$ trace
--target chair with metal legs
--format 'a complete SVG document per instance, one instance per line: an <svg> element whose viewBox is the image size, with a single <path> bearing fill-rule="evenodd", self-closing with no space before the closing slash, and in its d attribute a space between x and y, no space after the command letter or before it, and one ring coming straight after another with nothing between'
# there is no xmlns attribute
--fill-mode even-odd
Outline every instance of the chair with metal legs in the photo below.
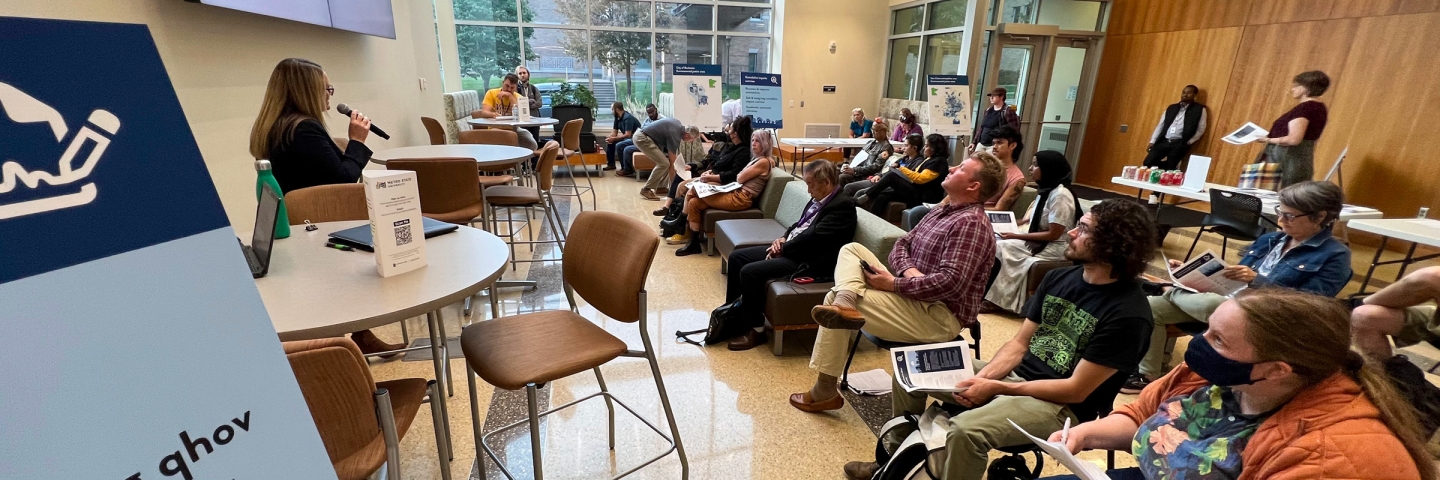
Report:
<svg viewBox="0 0 1440 480"><path fill-rule="evenodd" d="M648 330L645 284L659 241L648 226L621 214L594 211L582 213L577 217L564 248L562 281L571 310L537 312L474 323L462 329L461 343L469 370L495 387L510 390L525 389L529 400L528 417L484 435L476 409L475 377L469 377L473 427L481 478L485 478L484 457L488 455L509 479L514 477L484 440L488 437L527 424L530 430L534 479L543 479L542 445L540 441L540 418L600 396L607 401L610 450L615 448L615 403L619 405L672 445L665 452L615 476L620 479L674 452L678 452L682 470L680 478L688 479L688 462ZM669 427L668 435L609 392L599 367L619 357L645 358L650 368ZM538 411L538 389L544 384L588 370L594 371L600 391L544 412ZM577 313L576 293L603 315L624 323L638 323L643 350L630 350L626 343Z"/></svg>
<svg viewBox="0 0 1440 480"><path fill-rule="evenodd" d="M530 244L533 252L534 245L546 243L554 243L558 249L563 249L566 233L563 220L560 216L552 196L553 178L552 168L560 147L555 141L549 141L542 150L537 180L534 187L514 186L493 186L485 189L484 196L488 209L487 218L493 219L491 231L498 236L505 237L511 249L512 270L517 263L530 262L557 261L559 259L518 259L515 254L515 245ZM529 219L529 209L533 207L540 207L552 232L552 239L543 242L535 237L533 228ZM526 211L525 226L531 240L518 240L519 227L513 225L516 219L515 208ZM506 209L506 216L502 220L498 214L498 209ZM499 227L499 223L503 220L507 228L502 231Z"/></svg>
<svg viewBox="0 0 1440 480"><path fill-rule="evenodd" d="M587 190L592 198L592 210L596 209L596 195L594 191L593 183L588 172L588 168L584 163L580 142L580 135L584 123L584 119L574 119L565 123L561 130L562 149L560 153L570 174L571 184L557 186L556 195L576 197L576 202L584 211L582 196ZM587 185L581 186L575 178L574 168L576 164L571 161L572 157L578 158L580 167Z"/></svg>

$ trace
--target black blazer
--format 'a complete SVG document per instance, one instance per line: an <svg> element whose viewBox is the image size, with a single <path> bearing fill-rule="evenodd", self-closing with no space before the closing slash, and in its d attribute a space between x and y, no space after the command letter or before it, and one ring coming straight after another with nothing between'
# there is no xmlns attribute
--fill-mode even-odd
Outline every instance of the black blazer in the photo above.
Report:
<svg viewBox="0 0 1440 480"><path fill-rule="evenodd" d="M855 201L840 190L833 199L818 212L810 227L782 245L781 256L806 265L800 270L812 276L832 277L840 248L853 241L857 225L857 211ZM785 236L789 236L791 231L798 226L798 222L787 229Z"/></svg>
<svg viewBox="0 0 1440 480"><path fill-rule="evenodd" d="M356 183L360 178L361 172L371 157L372 151L361 142L350 141L343 153L318 120L305 119L296 126L292 140L272 147L270 160L273 173L281 188L282 194L308 187L331 184Z"/></svg>

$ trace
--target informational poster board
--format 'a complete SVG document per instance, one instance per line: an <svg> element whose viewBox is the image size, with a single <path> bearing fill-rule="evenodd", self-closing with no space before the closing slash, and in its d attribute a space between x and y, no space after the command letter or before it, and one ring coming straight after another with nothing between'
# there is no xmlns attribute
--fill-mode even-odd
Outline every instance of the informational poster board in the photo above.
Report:
<svg viewBox="0 0 1440 480"><path fill-rule="evenodd" d="M703 131L712 131L721 129L721 117L722 89L721 66L704 64L676 64L672 65L674 101L674 116L687 126L694 126Z"/></svg>
<svg viewBox="0 0 1440 480"><path fill-rule="evenodd" d="M752 127L757 128L767 128L778 129L783 128L783 108L781 82L781 75L776 74L741 72L741 89L742 111L744 115L752 116Z"/></svg>
<svg viewBox="0 0 1440 480"><path fill-rule="evenodd" d="M927 75L928 100L930 108L930 132L948 136L967 136L972 134L972 100L968 77L963 75Z"/></svg>
<svg viewBox="0 0 1440 480"><path fill-rule="evenodd" d="M337 478L315 427L147 26L0 17L0 165L0 328L8 342L0 352L0 479L91 479L104 480Z"/></svg>

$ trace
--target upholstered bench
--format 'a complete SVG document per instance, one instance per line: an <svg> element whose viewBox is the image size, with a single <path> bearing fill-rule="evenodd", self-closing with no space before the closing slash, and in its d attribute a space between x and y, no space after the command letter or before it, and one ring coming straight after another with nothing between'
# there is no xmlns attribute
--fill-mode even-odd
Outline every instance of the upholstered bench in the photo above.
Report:
<svg viewBox="0 0 1440 480"><path fill-rule="evenodd" d="M736 250L756 246L767 246L785 234L788 228L798 222L810 200L810 196L806 184L800 181L791 181L784 187L780 202L773 219L749 219L727 220L716 223L715 234L715 246L721 259L721 273L727 273L729 256Z"/></svg>
<svg viewBox="0 0 1440 480"><path fill-rule="evenodd" d="M810 308L823 303L825 297L833 286L834 282L819 282L807 284L796 284L787 280L773 280L767 284L765 312L767 323L773 331L772 340L772 352L777 356L782 354L784 331L814 329L818 328L810 316ZM895 244L906 232L867 211L857 208L857 228L853 241L861 244L874 253L888 269L888 257Z"/></svg>

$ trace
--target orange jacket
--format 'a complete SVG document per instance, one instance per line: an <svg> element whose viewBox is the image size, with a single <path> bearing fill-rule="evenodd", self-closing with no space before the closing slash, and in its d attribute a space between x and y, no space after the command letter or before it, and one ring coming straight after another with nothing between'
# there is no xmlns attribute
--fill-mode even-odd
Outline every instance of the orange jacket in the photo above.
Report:
<svg viewBox="0 0 1440 480"><path fill-rule="evenodd" d="M1362 394L1360 385L1341 372L1302 391L1261 424L1244 448L1241 480L1332 479L1411 480L1420 479L1418 471L1403 445L1382 421L1374 404ZM1162 402L1176 396L1187 395L1210 384L1183 364L1145 389L1137 401L1115 410L1114 414L1126 415L1141 425L1158 410Z"/></svg>

